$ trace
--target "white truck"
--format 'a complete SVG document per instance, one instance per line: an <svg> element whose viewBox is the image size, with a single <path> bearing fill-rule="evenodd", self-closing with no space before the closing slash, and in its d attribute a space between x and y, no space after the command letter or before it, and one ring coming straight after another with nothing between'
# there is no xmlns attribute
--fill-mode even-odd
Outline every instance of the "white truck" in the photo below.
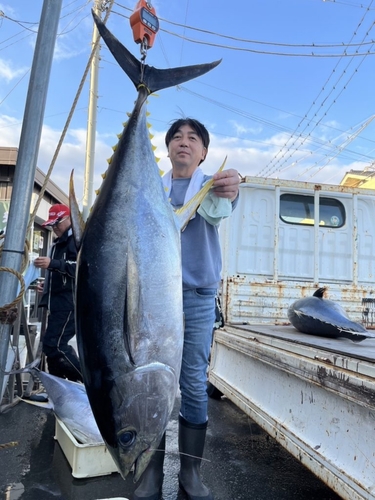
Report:
<svg viewBox="0 0 375 500"><path fill-rule="evenodd" d="M342 186L246 177L240 188L240 202L231 217L223 222L220 229L223 254L223 277L221 293L224 327L215 330L209 370L209 385L231 400L340 496L347 500L375 499L375 338L356 343L346 339L328 338L300 333L288 322L287 309L295 300L312 295L318 287L327 287L327 298L339 303L353 321L362 322L369 330L375 323L375 191Z"/></svg>

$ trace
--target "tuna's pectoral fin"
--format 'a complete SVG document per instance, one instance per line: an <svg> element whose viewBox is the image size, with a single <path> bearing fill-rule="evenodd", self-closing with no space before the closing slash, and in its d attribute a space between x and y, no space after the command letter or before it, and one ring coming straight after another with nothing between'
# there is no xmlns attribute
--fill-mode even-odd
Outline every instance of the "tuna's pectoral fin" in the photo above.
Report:
<svg viewBox="0 0 375 500"><path fill-rule="evenodd" d="M142 302L142 296L138 269L136 256L134 250L129 243L124 251L126 258L124 265L126 268L126 291L124 309L124 316L123 320L124 328L124 344L130 363L135 366L134 354L137 350L137 345L139 332L144 331L141 323L143 318L143 316L139 312L144 310Z"/></svg>
<svg viewBox="0 0 375 500"><path fill-rule="evenodd" d="M107 28L97 15L92 11L93 18L100 34L107 46L118 63L132 81L137 89L140 83L147 85L149 94L165 88L175 86L200 76L215 68L222 60L215 61L211 63L195 65L166 69L157 69L144 64L143 69L143 77L141 81L142 69L141 62L136 59Z"/></svg>
<svg viewBox="0 0 375 500"><path fill-rule="evenodd" d="M70 178L69 201L71 215L70 216L72 225L72 229L75 242L77 249L79 249L81 244L82 238L83 233L85 228L85 223L81 214L78 203L76 197L74 188L73 175L74 171L73 169Z"/></svg>
<svg viewBox="0 0 375 500"><path fill-rule="evenodd" d="M177 225L182 232L186 227L191 218L193 217L199 206L211 188L213 184L213 179L206 182L199 192L192 198L182 207L179 209L175 210L175 216ZM217 172L221 172L223 170L227 160L226 156L223 163Z"/></svg>

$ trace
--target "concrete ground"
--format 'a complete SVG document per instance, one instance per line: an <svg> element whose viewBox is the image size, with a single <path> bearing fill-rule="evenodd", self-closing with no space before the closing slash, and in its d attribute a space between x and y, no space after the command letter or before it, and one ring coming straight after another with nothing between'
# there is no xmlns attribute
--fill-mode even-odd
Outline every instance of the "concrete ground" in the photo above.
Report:
<svg viewBox="0 0 375 500"><path fill-rule="evenodd" d="M338 500L339 498L228 400L224 398L220 400L209 399L209 425L206 443L205 458L202 469L205 482L213 492L216 500ZM55 438L55 418L52 410L38 407L22 401L0 415L0 500L72 500L131 499L134 486L131 475L124 481L118 473L83 479L74 479L70 465ZM183 493L179 492L177 477L179 466L177 439L178 398L167 432L167 449L163 500L187 500Z"/></svg>

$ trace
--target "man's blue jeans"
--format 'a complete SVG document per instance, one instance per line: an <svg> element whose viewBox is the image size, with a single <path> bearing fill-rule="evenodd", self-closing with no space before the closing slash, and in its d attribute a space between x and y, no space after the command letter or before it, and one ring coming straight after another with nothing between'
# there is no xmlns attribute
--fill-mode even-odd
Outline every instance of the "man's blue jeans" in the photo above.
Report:
<svg viewBox="0 0 375 500"><path fill-rule="evenodd" d="M207 369L212 339L213 327L215 319L215 302L216 288L196 288L198 289L184 290L183 295L183 306L185 318L184 344L180 379L181 401L181 407L180 412L184 419L191 423L197 424L201 424L207 421L207 416L208 396L206 391L207 387Z"/></svg>

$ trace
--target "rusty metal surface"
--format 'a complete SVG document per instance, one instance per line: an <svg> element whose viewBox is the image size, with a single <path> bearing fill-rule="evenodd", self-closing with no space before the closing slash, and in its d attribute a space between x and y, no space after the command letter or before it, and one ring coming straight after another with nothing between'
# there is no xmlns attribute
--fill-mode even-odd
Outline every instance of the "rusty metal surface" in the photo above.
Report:
<svg viewBox="0 0 375 500"><path fill-rule="evenodd" d="M321 353L327 350L327 355L338 358L340 355L355 359L356 368L359 369L358 362L360 360L367 361L374 370L373 376L375 377L375 339L367 339L359 343L355 343L347 339L337 339L305 334L298 331L292 326L270 325L245 325L227 324L228 331L235 331L237 336L239 331L256 333L282 341L286 341L283 347L291 351L298 352L297 346L306 346L314 348L316 353ZM310 352L315 356L314 351Z"/></svg>
<svg viewBox="0 0 375 500"><path fill-rule="evenodd" d="M349 346L343 347L340 354L334 342L338 339L322 339L327 341L322 343L317 337L293 332L291 327L274 327L273 331L266 327L249 327L237 328L231 325L226 325L226 327L215 332L215 343L225 346L230 349L237 350L250 357L258 360L263 364L273 365L284 372L292 374L340 395L358 405L373 407L375 412L375 365L369 354L368 361L360 361L360 356L355 356ZM375 353L375 340L370 340L370 345L363 348L363 354L368 350ZM344 346L350 342L337 342ZM306 337L311 337L311 342L306 341Z"/></svg>
<svg viewBox="0 0 375 500"><path fill-rule="evenodd" d="M375 338L356 343L346 339L333 339L299 333L288 323L287 310L295 300L312 295L320 287L327 287L327 298L340 304L352 320L370 326L374 325L372 306L375 296L375 227L372 222L375 209L375 191L342 186L246 177L241 189L238 205L231 218L225 220L220 229L223 253L223 277L221 298L226 328L215 331L209 374L209 381L327 484L345 500L375 500L375 433ZM314 196L314 224L308 224L282 221L279 213L280 196L285 193ZM336 228L320 225L318 208L321 197L338 199L345 210L345 224Z"/></svg>
<svg viewBox="0 0 375 500"><path fill-rule="evenodd" d="M375 227L372 222L375 205L375 191L335 186L270 179L249 178L246 185L242 183L239 202L231 217L223 221L220 230L223 252L223 275L222 300L224 315L228 322L245 323L285 324L287 320L287 309L293 301L313 294L316 289L323 286L327 288L327 298L339 302L353 321L364 321L371 326L373 317L370 307L367 316L361 301L375 297ZM336 228L313 225L287 223L281 220L279 214L280 196L286 193L315 195L315 212L320 196L335 198L345 208L345 225Z"/></svg>
<svg viewBox="0 0 375 500"><path fill-rule="evenodd" d="M295 300L312 295L319 286L311 282L286 280L275 282L271 280L260 281L256 280L250 281L250 276L230 276L224 283L222 294L222 303L225 320L230 323L284 325L289 324L287 313L288 308ZM366 327L366 317L364 317L364 307L363 300L374 295L374 290L373 286L332 283L325 283L320 286L327 286L327 298L340 304L352 321L363 323ZM373 314L369 318L373 321Z"/></svg>
<svg viewBox="0 0 375 500"><path fill-rule="evenodd" d="M351 194L357 194L375 196L375 190L370 189L356 188L334 184L318 184L310 182L297 181L249 176L245 176L245 183L242 185L255 186L260 186L271 188L279 187L301 191L309 191L307 192L322 191Z"/></svg>
<svg viewBox="0 0 375 500"><path fill-rule="evenodd" d="M292 327L243 326L239 328L229 325L215 332L209 377L210 381L226 396L343 498L349 500L375 499L375 485L373 473L375 466L375 377L374 362L361 361L348 354L338 354L329 345L329 338L323 349L313 336L307 344L302 334L294 333ZM374 353L375 346L373 342L370 348Z"/></svg>

